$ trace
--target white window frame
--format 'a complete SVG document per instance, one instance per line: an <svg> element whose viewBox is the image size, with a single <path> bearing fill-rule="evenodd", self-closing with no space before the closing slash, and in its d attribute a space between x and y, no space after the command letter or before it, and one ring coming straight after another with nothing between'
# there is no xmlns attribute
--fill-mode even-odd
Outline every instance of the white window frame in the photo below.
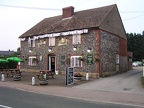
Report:
<svg viewBox="0 0 144 108"><path fill-rule="evenodd" d="M55 46L55 37L49 37L49 46Z"/></svg>
<svg viewBox="0 0 144 108"><path fill-rule="evenodd" d="M82 61L78 59L83 56L71 56L71 60L69 61L71 61L70 66L73 67L82 67Z"/></svg>
<svg viewBox="0 0 144 108"><path fill-rule="evenodd" d="M29 47L35 47L35 39L34 38L30 38L28 39Z"/></svg>
<svg viewBox="0 0 144 108"><path fill-rule="evenodd" d="M75 44L73 45L77 44L81 44L81 34L76 34L72 36L72 44Z"/></svg>
<svg viewBox="0 0 144 108"><path fill-rule="evenodd" d="M119 60L120 58L118 54L116 54L116 64L119 64Z"/></svg>
<svg viewBox="0 0 144 108"><path fill-rule="evenodd" d="M29 56L28 63L29 66L36 66L37 62L33 60L36 59L36 56Z"/></svg>

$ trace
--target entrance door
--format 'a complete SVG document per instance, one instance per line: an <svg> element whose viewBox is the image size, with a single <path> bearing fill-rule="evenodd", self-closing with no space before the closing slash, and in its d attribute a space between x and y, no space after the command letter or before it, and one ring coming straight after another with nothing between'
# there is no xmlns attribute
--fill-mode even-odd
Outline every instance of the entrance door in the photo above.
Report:
<svg viewBox="0 0 144 108"><path fill-rule="evenodd" d="M48 59L49 57L49 70L53 71L54 73L55 71L55 56L53 56L49 55Z"/></svg>

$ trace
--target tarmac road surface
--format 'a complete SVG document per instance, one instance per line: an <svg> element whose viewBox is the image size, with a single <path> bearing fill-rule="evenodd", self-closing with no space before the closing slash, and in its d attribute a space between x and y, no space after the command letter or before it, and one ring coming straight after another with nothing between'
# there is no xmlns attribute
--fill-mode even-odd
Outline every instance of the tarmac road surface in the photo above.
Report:
<svg viewBox="0 0 144 108"><path fill-rule="evenodd" d="M142 75L142 67L133 67L133 70L131 70L125 73L112 76L111 77L101 78L97 80L95 80L91 82L79 85L74 87L74 88L85 89L95 90L100 91L117 92L125 93L140 94L144 94L144 88L142 88L141 81L140 82Z"/></svg>
<svg viewBox="0 0 144 108"><path fill-rule="evenodd" d="M53 85L43 86L33 86L29 83L31 82L25 82L25 80L18 82L8 80L8 77L6 81L3 81L5 82L0 81L0 86L5 87L7 87L21 90L22 91L27 91L36 93L41 94L54 96L65 97L73 99L78 99L87 101L98 102L109 103L127 105L133 106L136 108L140 107L144 107L144 87L143 89L140 80L142 76L142 67L135 67L134 70L132 70L122 74L116 75L109 77L97 79L93 81L87 82L84 84L69 86L61 86ZM7 105L5 104L4 104L0 103L2 105Z"/></svg>
<svg viewBox="0 0 144 108"><path fill-rule="evenodd" d="M136 106L126 105L111 103L105 103L93 101L77 99L75 99L63 97L48 95L35 93L23 91L9 88L4 87L0 87L0 108L143 108L140 106Z"/></svg>

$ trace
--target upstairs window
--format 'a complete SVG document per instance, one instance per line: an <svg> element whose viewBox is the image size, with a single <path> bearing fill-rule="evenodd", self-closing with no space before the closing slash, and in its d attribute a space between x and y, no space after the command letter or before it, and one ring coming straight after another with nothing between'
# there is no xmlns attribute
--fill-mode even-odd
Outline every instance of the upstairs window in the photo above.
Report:
<svg viewBox="0 0 144 108"><path fill-rule="evenodd" d="M29 47L35 47L35 39L31 38L28 39Z"/></svg>
<svg viewBox="0 0 144 108"><path fill-rule="evenodd" d="M49 46L55 46L55 37L49 37Z"/></svg>
<svg viewBox="0 0 144 108"><path fill-rule="evenodd" d="M73 35L72 38L72 44L81 44L81 35L79 34L75 34L77 35Z"/></svg>
<svg viewBox="0 0 144 108"><path fill-rule="evenodd" d="M29 56L28 63L28 65L32 66L36 66L37 60L36 56Z"/></svg>
<svg viewBox="0 0 144 108"><path fill-rule="evenodd" d="M119 64L119 59L120 59L118 54L116 54L116 64Z"/></svg>
<svg viewBox="0 0 144 108"><path fill-rule="evenodd" d="M82 67L82 61L78 59L83 56L71 56L71 65L70 63L71 67Z"/></svg>

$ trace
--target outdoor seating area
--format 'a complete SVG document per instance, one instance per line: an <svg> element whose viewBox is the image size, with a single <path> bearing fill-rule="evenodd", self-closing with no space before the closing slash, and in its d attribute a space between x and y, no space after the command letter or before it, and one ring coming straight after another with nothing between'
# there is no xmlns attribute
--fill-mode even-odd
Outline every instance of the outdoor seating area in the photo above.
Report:
<svg viewBox="0 0 144 108"><path fill-rule="evenodd" d="M46 76L51 76L54 80L54 75L55 73L51 71L47 70L39 70L41 71L37 74L37 78L40 79L40 75L42 74L46 74Z"/></svg>
<svg viewBox="0 0 144 108"><path fill-rule="evenodd" d="M15 75L20 75L21 77L21 73L20 69L6 69L4 70L6 73L8 78L9 74L10 75L13 77Z"/></svg>
<svg viewBox="0 0 144 108"><path fill-rule="evenodd" d="M20 69L2 69L1 71L0 69L1 74L3 74L6 78L11 77L12 77L14 81L18 81L21 80L21 73Z"/></svg>
<svg viewBox="0 0 144 108"><path fill-rule="evenodd" d="M20 80L14 79L15 75L12 77L7 77L7 75L5 71L0 72L0 79L1 81L2 72L5 76L5 82L12 82L20 84L23 84L32 85L32 78L35 77L35 86L42 86L45 84L39 84L44 82L40 80L41 79L38 79L37 75L40 73L36 72L31 72L20 70L21 74L21 75L20 79L22 80ZM54 74L54 78L51 77L53 76L47 76L46 82L48 83L45 85L50 86L66 86L66 76L64 75L59 75L61 74L58 75ZM85 78L86 77L82 77L82 79L78 81L79 80L75 80L74 83L74 85L72 86L77 85L89 82L90 81L95 80L91 78L90 78L88 82Z"/></svg>
<svg viewBox="0 0 144 108"><path fill-rule="evenodd" d="M9 57L5 59L1 58L0 59L0 78L2 82L2 76L4 77L3 79L7 82L17 81L15 82L18 83L23 83L33 85L39 86L40 85L49 85L66 86L66 77L65 75L55 74L55 72L54 71L44 70L40 70L37 72L35 72L25 71L19 68L18 64L19 62L23 62L23 60L17 57ZM74 85L85 83L90 81L91 80L87 81L84 76L79 80L77 80L73 79L75 80ZM32 84L32 81L35 80L35 84Z"/></svg>
<svg viewBox="0 0 144 108"><path fill-rule="evenodd" d="M4 75L8 77L10 76L14 78L12 79L15 81L20 81L21 79L21 73L19 65L20 62L24 62L21 58L15 57L8 57L6 58L0 58L0 71L2 74L6 74Z"/></svg>

